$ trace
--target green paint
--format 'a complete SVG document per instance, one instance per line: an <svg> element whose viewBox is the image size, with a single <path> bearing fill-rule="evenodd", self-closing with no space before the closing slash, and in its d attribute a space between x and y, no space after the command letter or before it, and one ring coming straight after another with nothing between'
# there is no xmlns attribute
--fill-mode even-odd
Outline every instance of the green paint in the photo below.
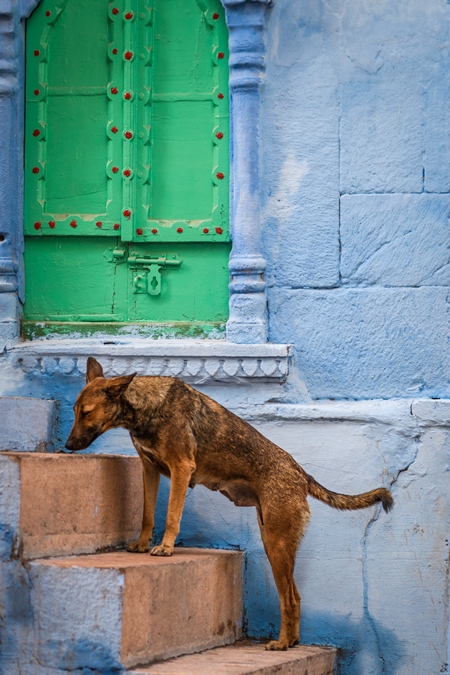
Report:
<svg viewBox="0 0 450 675"><path fill-rule="evenodd" d="M141 0L119 0L109 5L103 0L43 0L27 24L26 166L25 207L26 321L56 324L79 322L94 323L148 322L178 327L193 323L217 326L226 321L228 311L227 266L230 247L228 228L228 101L227 32L220 0L155 0L147 5ZM183 260L178 270L160 267L133 269L128 257L163 255ZM113 260L113 248L123 247L126 261Z"/></svg>
<svg viewBox="0 0 450 675"><path fill-rule="evenodd" d="M225 323L192 323L174 322L166 324L148 323L125 324L117 323L86 322L82 323L72 322L42 322L22 321L22 339L31 340L62 335L66 338L87 338L101 335L115 337L137 337L154 339L163 338L170 339L183 338L198 339L205 338L220 339L225 337Z"/></svg>
<svg viewBox="0 0 450 675"><path fill-rule="evenodd" d="M96 321L207 322L220 323L226 321L228 313L228 271L227 266L230 244L222 244L122 244L118 238L72 237L29 237L25 251L25 263L27 271L26 320L55 322L68 321ZM179 267L161 270L161 292L158 296L132 293L136 271L128 261L128 256L146 256L161 257L175 256L183 261ZM119 245L125 250L125 262L117 262L112 254Z"/></svg>

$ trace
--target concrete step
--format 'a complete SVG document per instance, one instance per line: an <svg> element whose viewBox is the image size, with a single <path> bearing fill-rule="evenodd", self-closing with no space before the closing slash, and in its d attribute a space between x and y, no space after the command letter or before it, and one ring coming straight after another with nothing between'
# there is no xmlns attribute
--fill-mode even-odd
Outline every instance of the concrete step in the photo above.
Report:
<svg viewBox="0 0 450 675"><path fill-rule="evenodd" d="M31 561L29 565L32 614L34 618L35 660L44 667L71 671L87 669L103 672L155 661L231 643L241 637L242 617L242 570L243 554L237 551L186 549L177 548L172 557L152 557L147 554L120 552Z"/></svg>
<svg viewBox="0 0 450 675"><path fill-rule="evenodd" d="M138 537L141 527L143 495L141 462L138 457L7 452L0 455L0 552L4 559L18 553L26 560L37 558L71 554L89 553L108 548L121 547Z"/></svg>
<svg viewBox="0 0 450 675"><path fill-rule="evenodd" d="M300 645L285 652L267 652L262 644L245 641L230 646L214 649L197 654L179 657L162 663L136 668L129 670L127 675L254 675L334 675L335 649L328 647L308 646Z"/></svg>
<svg viewBox="0 0 450 675"><path fill-rule="evenodd" d="M56 401L21 397L0 397L0 450L28 452L38 451L45 452L52 452L56 420Z"/></svg>

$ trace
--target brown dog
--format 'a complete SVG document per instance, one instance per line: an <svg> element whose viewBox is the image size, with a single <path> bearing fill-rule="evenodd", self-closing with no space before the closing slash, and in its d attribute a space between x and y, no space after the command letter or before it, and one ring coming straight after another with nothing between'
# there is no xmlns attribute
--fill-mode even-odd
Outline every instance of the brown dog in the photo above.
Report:
<svg viewBox="0 0 450 675"><path fill-rule="evenodd" d="M85 449L101 434L114 427L126 427L142 461L144 472L144 509L142 531L138 541L129 546L128 551L148 552L154 525L154 512L161 473L171 478L171 485L165 531L162 542L151 550L152 555L171 556L179 529L187 488L201 484L214 491L219 491L238 506L255 506L264 547L271 565L280 598L281 628L278 640L269 642L266 649L283 651L299 642L300 598L293 576L297 548L310 516L307 494L335 508L351 510L365 508L380 501L386 512L392 508L393 501L389 490L380 488L355 496L349 496L332 492L323 487L304 471L289 454L264 437L250 425L208 397L178 379L170 377L136 377L132 375L105 379L101 365L90 356L87 363L87 383L74 404L75 421L65 447L71 450Z"/></svg>

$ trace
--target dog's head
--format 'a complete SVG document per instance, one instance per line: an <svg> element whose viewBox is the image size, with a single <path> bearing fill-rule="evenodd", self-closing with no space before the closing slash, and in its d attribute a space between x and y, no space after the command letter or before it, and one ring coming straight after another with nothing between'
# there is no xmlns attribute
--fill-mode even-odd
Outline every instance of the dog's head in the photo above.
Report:
<svg viewBox="0 0 450 675"><path fill-rule="evenodd" d="M85 449L99 436L109 429L121 425L117 417L120 397L124 394L136 374L106 379L104 376L102 366L94 358L89 357L87 361L86 380L86 385L79 394L74 406L75 419L72 429L66 442L66 448L73 451Z"/></svg>

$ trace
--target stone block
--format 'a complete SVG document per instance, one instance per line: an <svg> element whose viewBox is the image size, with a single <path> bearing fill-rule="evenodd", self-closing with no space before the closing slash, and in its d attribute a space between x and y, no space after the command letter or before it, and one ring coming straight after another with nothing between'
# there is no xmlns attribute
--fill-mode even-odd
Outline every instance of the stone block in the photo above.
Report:
<svg viewBox="0 0 450 675"><path fill-rule="evenodd" d="M2 323L13 322L18 320L18 299L16 293L0 293L0 320Z"/></svg>
<svg viewBox="0 0 450 675"><path fill-rule="evenodd" d="M30 575L32 586L32 603L36 628L37 661L45 667L72 670L88 668L104 672L198 651L232 643L241 636L242 614L242 552L176 548L173 556L168 558L122 552L35 561L30 564Z"/></svg>
<svg viewBox="0 0 450 675"><path fill-rule="evenodd" d="M261 117L263 162L262 199L261 219L263 247L267 261L266 278L269 285L296 287L333 287L339 282L339 113L338 92L335 67L328 54L321 50L317 42L317 34L309 29L311 18L304 3L274 6L269 40L277 42L268 46L267 76L264 87L264 104ZM298 59L295 67L285 67L294 59ZM282 31L283 39L277 39L278 32ZM296 49L300 40L303 50Z"/></svg>
<svg viewBox="0 0 450 675"><path fill-rule="evenodd" d="M143 498L141 461L138 457L73 455L34 453L1 453L0 464L4 469L0 474L6 486L0 484L0 494L7 491L12 503L20 503L20 517L17 528L17 507L14 511L15 532L20 530L20 541L16 543L24 559L51 556L93 552L110 547L120 547L136 538L140 532ZM11 485L11 476L15 477L13 495Z"/></svg>
<svg viewBox="0 0 450 675"><path fill-rule="evenodd" d="M166 662L150 666L133 669L128 675L257 675L334 675L335 650L329 647L307 646L303 645L295 647L285 652L266 652L262 644L247 642L243 642L230 646L218 648L201 653L172 659Z"/></svg>
<svg viewBox="0 0 450 675"><path fill-rule="evenodd" d="M5 344L15 340L15 339L19 337L19 321L0 321L0 353L3 351Z"/></svg>
<svg viewBox="0 0 450 675"><path fill-rule="evenodd" d="M447 391L448 289L439 287L414 289L376 288L352 289L338 289L331 291L273 289L269 292L270 316L270 340L294 343L296 350L296 363L311 398L377 398L411 396L417 395L434 397L445 396Z"/></svg>
<svg viewBox="0 0 450 675"><path fill-rule="evenodd" d="M341 197L341 273L343 282L352 285L417 286L450 285L450 234L448 226L450 199L448 195L413 194L393 195L349 195Z"/></svg>
<svg viewBox="0 0 450 675"><path fill-rule="evenodd" d="M450 81L448 75L447 59L444 57L439 60L428 64L428 70L430 75L425 84L424 91L426 114L423 121L424 127L424 187L427 192L450 192L450 111L447 102L450 96Z"/></svg>
<svg viewBox="0 0 450 675"><path fill-rule="evenodd" d="M55 433L56 415L56 402L52 400L20 397L0 397L0 437L0 450L21 451L31 452L36 451L52 451Z"/></svg>
<svg viewBox="0 0 450 675"><path fill-rule="evenodd" d="M341 145L341 193L388 192L421 192L423 187L422 132L423 106L420 85L406 68L385 67L376 79L370 76L363 76L342 86L342 116L340 133Z"/></svg>

